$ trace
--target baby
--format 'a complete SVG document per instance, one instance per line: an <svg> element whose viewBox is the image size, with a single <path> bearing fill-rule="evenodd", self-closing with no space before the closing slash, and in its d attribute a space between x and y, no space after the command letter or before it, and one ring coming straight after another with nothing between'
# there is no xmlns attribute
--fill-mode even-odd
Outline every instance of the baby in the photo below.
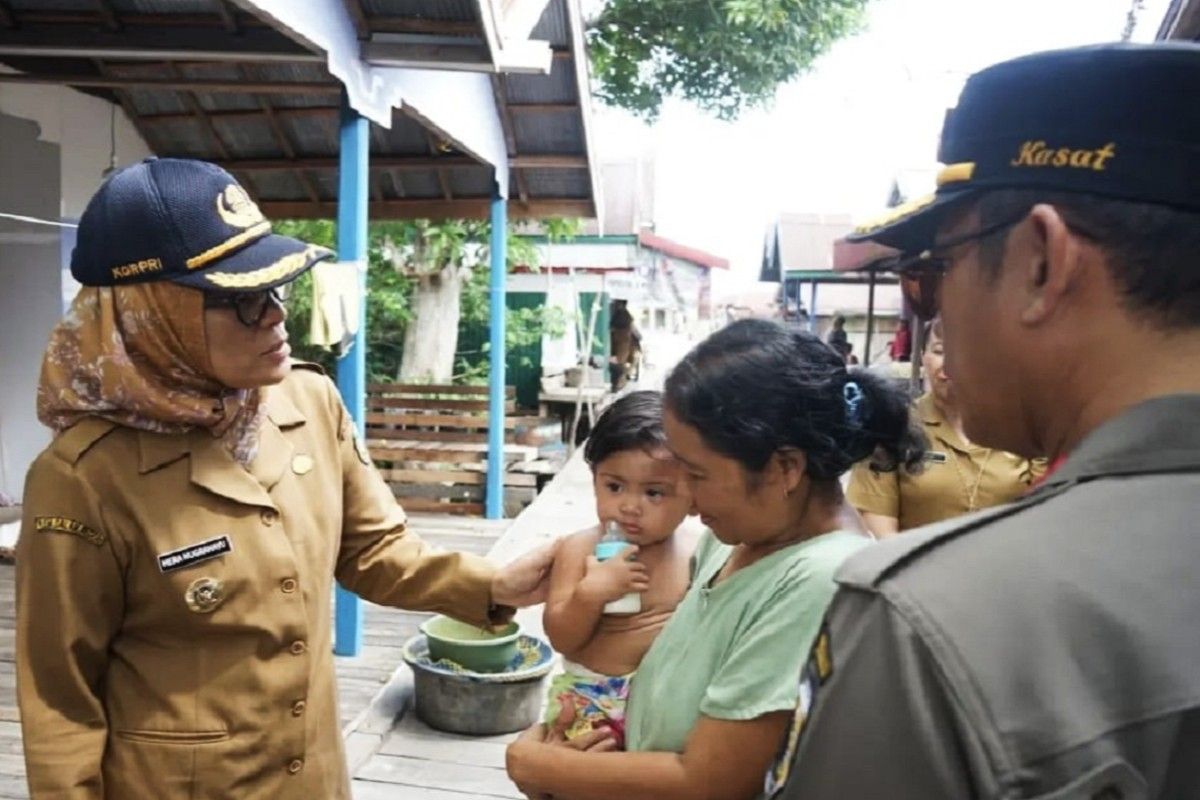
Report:
<svg viewBox="0 0 1200 800"><path fill-rule="evenodd" d="M689 561L699 533L681 528L692 504L683 469L666 447L662 423L662 398L657 391L636 391L617 400L599 417L583 453L593 473L599 527L572 534L563 542L554 563L544 621L545 629L555 649L563 655L565 672L551 683L546 722L552 725L561 713L575 713L567 732L568 739L599 727L610 728L619 746L623 746L624 712L631 676L687 590L690 576ZM618 556L599 561L594 554L606 525L616 522L628 543ZM640 611L625 614L605 613L605 605L631 593L640 596Z"/></svg>

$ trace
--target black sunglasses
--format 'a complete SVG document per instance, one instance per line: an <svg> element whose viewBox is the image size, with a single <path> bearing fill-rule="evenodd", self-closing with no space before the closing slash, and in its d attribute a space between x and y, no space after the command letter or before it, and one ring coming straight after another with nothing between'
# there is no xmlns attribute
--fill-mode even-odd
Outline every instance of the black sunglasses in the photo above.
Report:
<svg viewBox="0 0 1200 800"><path fill-rule="evenodd" d="M272 302L276 305L282 307L291 293L292 282L268 289L254 292L204 292L204 309L233 308L240 322L249 327L259 326Z"/></svg>
<svg viewBox="0 0 1200 800"><path fill-rule="evenodd" d="M949 257L948 251L963 244L980 240L1018 224L1027 216L1028 212L1023 212L1020 216L937 242L931 248L913 256L902 258L891 268L898 274L900 286L905 299L916 314L923 320L930 320L937 316L940 303L940 291L943 278L953 264L953 259Z"/></svg>

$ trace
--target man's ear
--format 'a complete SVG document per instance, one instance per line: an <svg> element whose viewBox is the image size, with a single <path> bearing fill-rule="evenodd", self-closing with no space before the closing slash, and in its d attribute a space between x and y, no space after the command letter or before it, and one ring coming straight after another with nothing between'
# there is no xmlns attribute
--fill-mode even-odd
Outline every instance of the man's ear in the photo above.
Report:
<svg viewBox="0 0 1200 800"><path fill-rule="evenodd" d="M1072 292L1076 290L1084 272L1083 244L1077 235L1071 231L1057 209L1048 204L1038 204L1031 208L1019 247L1015 248L1018 261L1018 274L1025 301L1021 314L1021 322L1032 327L1041 324L1053 316Z"/></svg>
<svg viewBox="0 0 1200 800"><path fill-rule="evenodd" d="M781 485L785 494L790 494L800 486L807 474L807 459L805 453L798 449L789 447L778 450L772 455L769 465L773 478Z"/></svg>

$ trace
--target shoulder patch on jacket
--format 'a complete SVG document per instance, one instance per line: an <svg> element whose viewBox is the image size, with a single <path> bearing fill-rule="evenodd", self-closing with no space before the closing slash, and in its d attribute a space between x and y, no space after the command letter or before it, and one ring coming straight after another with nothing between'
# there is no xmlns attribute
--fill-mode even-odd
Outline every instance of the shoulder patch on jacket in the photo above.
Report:
<svg viewBox="0 0 1200 800"><path fill-rule="evenodd" d="M47 532L65 533L76 536L98 547L103 546L107 540L107 534L96 530L78 520L61 516L37 516L34 520L35 530L40 533Z"/></svg>
<svg viewBox="0 0 1200 800"><path fill-rule="evenodd" d="M96 443L120 426L113 422L94 417L86 417L58 435L51 446L51 450L59 457L73 465Z"/></svg>

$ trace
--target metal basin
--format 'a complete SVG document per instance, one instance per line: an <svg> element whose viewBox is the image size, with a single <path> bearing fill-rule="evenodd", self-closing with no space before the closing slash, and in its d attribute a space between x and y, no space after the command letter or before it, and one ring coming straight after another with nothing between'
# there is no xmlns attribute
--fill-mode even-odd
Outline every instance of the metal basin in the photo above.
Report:
<svg viewBox="0 0 1200 800"><path fill-rule="evenodd" d="M518 653L503 672L475 672L430 660L428 641L423 634L407 641L404 650L404 660L414 672L414 703L417 716L430 727L447 732L474 735L495 735L523 730L538 721L545 694L545 679L553 667L554 653L549 644L535 637L522 634L517 643Z"/></svg>

